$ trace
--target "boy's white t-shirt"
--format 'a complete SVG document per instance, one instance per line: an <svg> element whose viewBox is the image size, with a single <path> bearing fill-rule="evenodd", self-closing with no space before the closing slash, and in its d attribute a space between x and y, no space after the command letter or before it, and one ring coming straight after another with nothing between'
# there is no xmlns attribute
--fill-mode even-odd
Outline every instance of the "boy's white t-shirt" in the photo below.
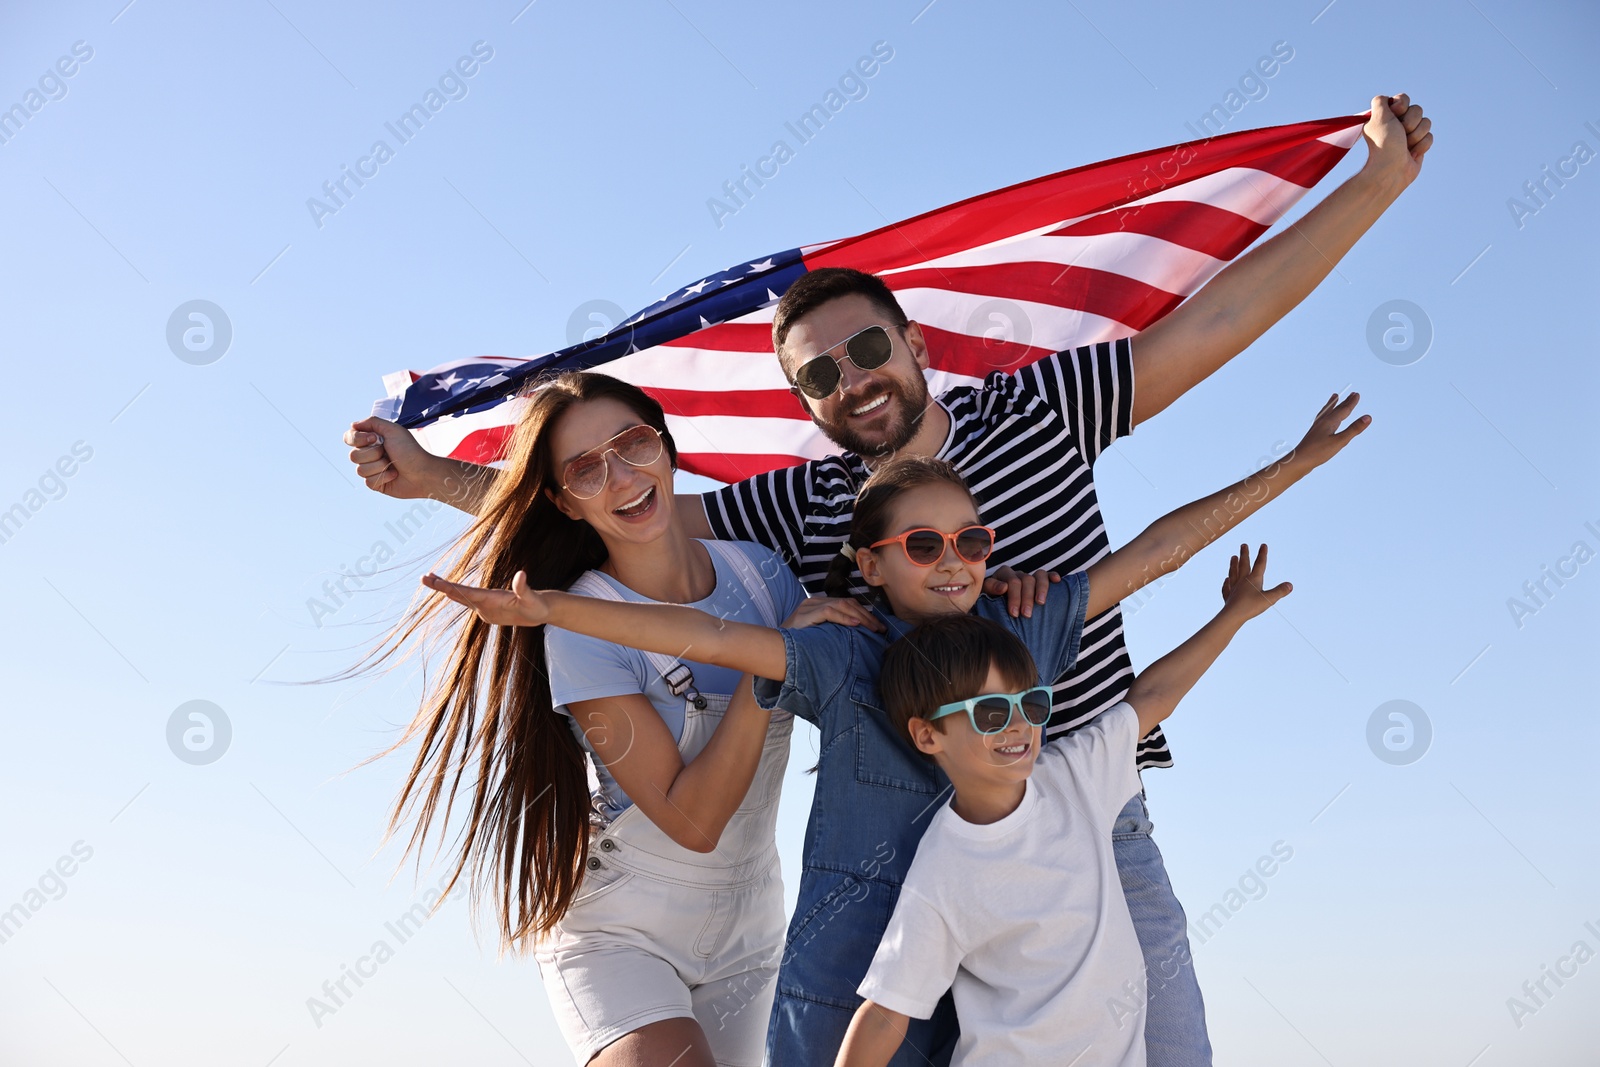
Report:
<svg viewBox="0 0 1600 1067"><path fill-rule="evenodd" d="M969 824L946 805L935 815L917 850L899 899L858 995L913 1018L928 1018L945 991L952 988L961 1033L951 1066L1031 1063L1144 1066L1145 966L1116 868L1110 832L1121 809L1141 788L1136 767L1138 724L1133 707L1123 701L1083 727L1043 747L1017 811L990 825Z"/></svg>

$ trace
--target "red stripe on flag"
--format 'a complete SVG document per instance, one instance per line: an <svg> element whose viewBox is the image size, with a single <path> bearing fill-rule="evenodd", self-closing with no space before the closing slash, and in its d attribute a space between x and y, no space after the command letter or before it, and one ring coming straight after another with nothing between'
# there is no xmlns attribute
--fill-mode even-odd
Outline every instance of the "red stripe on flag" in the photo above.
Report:
<svg viewBox="0 0 1600 1067"><path fill-rule="evenodd" d="M1088 312L1131 326L1147 323L1179 302L1181 297L1132 278L1099 269L1067 266L1056 263L1021 262L960 267L926 268L905 271L885 279L894 290L923 287L1015 300L1025 300Z"/></svg>
<svg viewBox="0 0 1600 1067"><path fill-rule="evenodd" d="M1003 339L971 335L944 330L922 323L921 328L926 340L932 368L937 370L981 379L996 371L1009 372L1052 354L1050 349ZM972 329L982 330L989 323L972 323ZM1014 331L1018 324L1010 323Z"/></svg>
<svg viewBox="0 0 1600 1067"><path fill-rule="evenodd" d="M714 415L726 416L790 418L809 421L793 395L785 390L719 390L716 382L707 382L702 390L646 387L644 391L658 401L668 414L687 417Z"/></svg>
<svg viewBox="0 0 1600 1067"><path fill-rule="evenodd" d="M802 457L790 455L734 454L714 453L680 453L680 467L686 471L725 482L737 482L771 471L796 465L802 461Z"/></svg>
<svg viewBox="0 0 1600 1067"><path fill-rule="evenodd" d="M515 423L470 431L451 452L448 458L481 464L495 463L503 458L506 445L515 428Z"/></svg>
<svg viewBox="0 0 1600 1067"><path fill-rule="evenodd" d="M762 352L772 354L772 330L770 324L758 323L724 323L710 326L676 339L664 342L656 347L693 347L723 351Z"/></svg>
<svg viewBox="0 0 1600 1067"><path fill-rule="evenodd" d="M1343 158L1348 150L1319 140L1313 140L1304 144L1294 146L1252 161L1249 166L1305 188L1312 187Z"/></svg>
<svg viewBox="0 0 1600 1067"><path fill-rule="evenodd" d="M1117 208L1050 232L1046 236L1085 237L1124 232L1157 238L1225 261L1230 259L1269 228L1228 210L1193 201L1160 201L1135 207Z"/></svg>

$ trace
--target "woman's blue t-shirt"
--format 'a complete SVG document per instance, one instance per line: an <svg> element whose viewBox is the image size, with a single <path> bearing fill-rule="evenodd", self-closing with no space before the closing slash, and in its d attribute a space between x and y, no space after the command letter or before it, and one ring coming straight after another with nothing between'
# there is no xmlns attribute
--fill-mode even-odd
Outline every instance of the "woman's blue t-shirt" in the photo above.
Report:
<svg viewBox="0 0 1600 1067"><path fill-rule="evenodd" d="M614 818L633 803L597 758L566 706L572 702L641 693L649 698L675 739L681 738L685 717L683 696L674 696L644 652L551 626L545 626L545 648L554 710L566 716L595 770L596 797L607 815ZM716 573L716 587L708 598L686 605L718 617L758 625L766 623L736 574L729 570L714 550L707 548ZM745 553L768 586L778 620L785 620L807 595L791 571L772 550L751 542L730 542ZM693 671L695 688L705 694L732 694L742 672L692 661L682 661ZM595 572L629 602L656 603L601 572Z"/></svg>

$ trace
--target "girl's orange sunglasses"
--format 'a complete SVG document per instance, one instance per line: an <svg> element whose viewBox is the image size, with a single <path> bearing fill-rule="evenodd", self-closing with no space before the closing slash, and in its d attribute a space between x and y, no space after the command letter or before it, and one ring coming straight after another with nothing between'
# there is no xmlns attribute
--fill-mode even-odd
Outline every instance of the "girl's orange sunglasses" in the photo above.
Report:
<svg viewBox="0 0 1600 1067"><path fill-rule="evenodd" d="M990 527L973 524L950 534L931 528L917 528L878 542L868 547L875 549L892 544L900 544L906 556L913 564L924 567L933 566L942 558L947 544L953 547L958 557L969 563L980 563L986 560L994 549L995 533Z"/></svg>

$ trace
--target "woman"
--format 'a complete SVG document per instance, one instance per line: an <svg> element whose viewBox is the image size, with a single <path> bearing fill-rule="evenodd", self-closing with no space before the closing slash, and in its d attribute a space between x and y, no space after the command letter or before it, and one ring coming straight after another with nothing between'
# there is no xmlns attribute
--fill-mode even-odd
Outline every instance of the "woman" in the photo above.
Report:
<svg viewBox="0 0 1600 1067"><path fill-rule="evenodd" d="M559 1024L580 1064L760 1064L784 924L773 824L792 724L789 715L759 710L738 671L646 653L547 626L512 626L463 610L449 662L397 747L417 737L422 744L393 812L392 829L418 809L407 849L423 847L444 800L441 834L469 764L474 779L451 886L470 867L469 883L493 894L503 945L533 947ZM783 562L762 546L696 541L676 521L671 480L677 455L660 406L638 388L599 374L569 372L534 392L509 444L507 464L475 522L462 537L449 578L456 582L504 588L520 570L541 586L612 600L688 605L724 619L766 626L867 618L856 606L813 602L797 613L805 594ZM449 605L439 596L398 630L397 646Z"/></svg>

